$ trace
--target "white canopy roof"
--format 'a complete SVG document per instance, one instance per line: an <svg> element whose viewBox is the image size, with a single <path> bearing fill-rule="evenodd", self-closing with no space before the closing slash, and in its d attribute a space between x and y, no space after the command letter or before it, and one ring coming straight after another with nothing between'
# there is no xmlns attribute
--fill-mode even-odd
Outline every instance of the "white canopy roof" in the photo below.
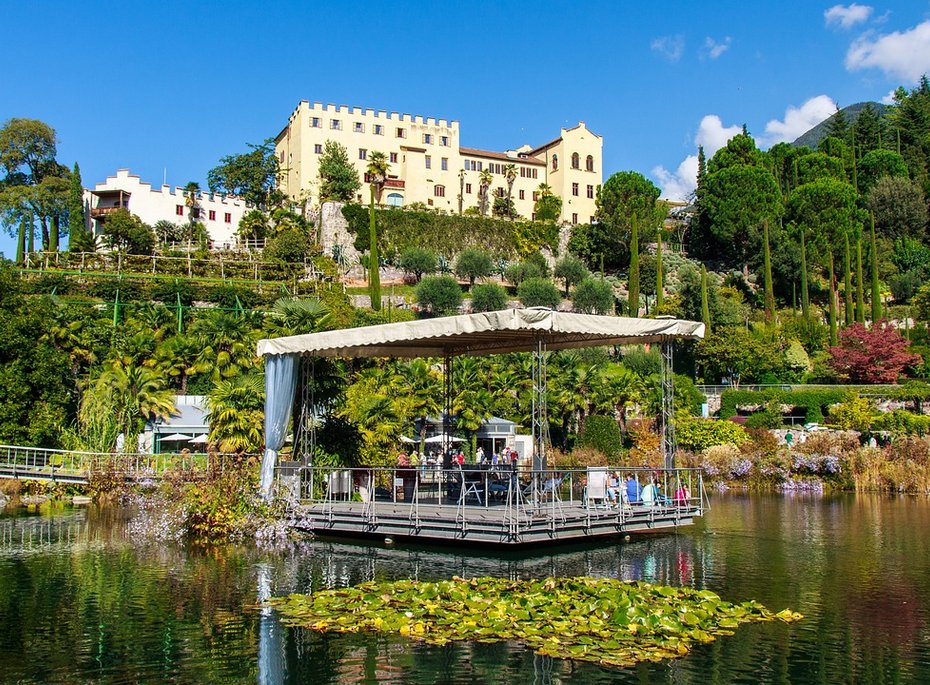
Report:
<svg viewBox="0 0 930 685"><path fill-rule="evenodd" d="M327 357L421 357L452 355L481 355L534 350L539 339L550 350L608 345L659 343L673 338L698 339L704 337L704 325L698 322L670 319L642 319L558 312L545 309L530 308L496 311L347 329L261 340L258 344L258 355L304 354Z"/></svg>

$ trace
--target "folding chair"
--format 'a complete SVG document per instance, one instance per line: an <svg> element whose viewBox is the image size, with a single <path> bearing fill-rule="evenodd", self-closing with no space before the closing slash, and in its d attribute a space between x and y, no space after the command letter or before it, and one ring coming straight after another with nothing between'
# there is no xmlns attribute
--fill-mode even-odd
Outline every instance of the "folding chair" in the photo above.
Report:
<svg viewBox="0 0 930 685"><path fill-rule="evenodd" d="M596 508L598 504L607 507L607 486L608 472L607 468L593 467L587 467L587 484L584 497L585 506Z"/></svg>

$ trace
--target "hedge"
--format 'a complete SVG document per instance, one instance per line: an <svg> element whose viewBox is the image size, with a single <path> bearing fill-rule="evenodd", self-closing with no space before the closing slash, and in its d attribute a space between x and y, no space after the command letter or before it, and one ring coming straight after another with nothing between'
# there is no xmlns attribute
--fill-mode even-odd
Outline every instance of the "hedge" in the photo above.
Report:
<svg viewBox="0 0 930 685"><path fill-rule="evenodd" d="M745 430L738 424L725 420L693 418L679 421L676 427L676 437L679 447L695 452L699 452L709 447L726 444L738 445L749 439Z"/></svg>
<svg viewBox="0 0 930 685"><path fill-rule="evenodd" d="M383 254L399 253L410 247L417 247L451 258L468 248L480 248L497 257L512 258L529 255L545 247L555 250L558 245L559 230L554 222L512 221L477 216L451 215L434 212L391 208L376 211L378 241ZM357 250L367 253L369 246L369 208L359 204L346 204L341 210L348 223L348 229L355 237L354 245Z"/></svg>
<svg viewBox="0 0 930 685"><path fill-rule="evenodd" d="M829 406L848 400L851 391L847 388L838 389L784 390L777 388L761 390L726 390L721 395L721 404L719 416L722 420L737 415L737 408L741 406L762 406L774 401L787 406L805 408L807 422L822 422Z"/></svg>

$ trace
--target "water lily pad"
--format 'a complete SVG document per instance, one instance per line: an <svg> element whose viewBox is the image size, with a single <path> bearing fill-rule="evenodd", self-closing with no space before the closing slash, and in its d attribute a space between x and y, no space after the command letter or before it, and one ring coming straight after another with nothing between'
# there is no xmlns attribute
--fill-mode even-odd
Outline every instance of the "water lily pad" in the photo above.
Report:
<svg viewBox="0 0 930 685"><path fill-rule="evenodd" d="M545 579L533 581L490 578L455 579L446 581L422 582L409 580L364 583L355 587L279 598L270 601L287 623L318 631L357 632L362 630L394 633L439 646L455 641L493 642L513 639L541 654L622 667L642 661L657 661L686 655L694 644L709 642L744 623L777 620L791 623L803 617L787 608L775 614L755 601L731 604L710 591L586 577Z"/></svg>

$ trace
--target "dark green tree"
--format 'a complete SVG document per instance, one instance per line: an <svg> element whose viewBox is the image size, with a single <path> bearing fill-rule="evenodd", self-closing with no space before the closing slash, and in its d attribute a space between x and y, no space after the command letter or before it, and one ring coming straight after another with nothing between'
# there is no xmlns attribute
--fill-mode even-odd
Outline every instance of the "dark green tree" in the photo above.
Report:
<svg viewBox="0 0 930 685"><path fill-rule="evenodd" d="M94 252L94 241L93 237L86 227L86 219L84 210L83 189L79 165L75 162L71 174L69 182L68 212L69 242L68 250L72 252Z"/></svg>
<svg viewBox="0 0 930 685"><path fill-rule="evenodd" d="M763 221L764 266L764 306L766 322L773 323L775 318L775 304L773 283L772 278L771 257L769 239L769 225L767 219Z"/></svg>
<svg viewBox="0 0 930 685"><path fill-rule="evenodd" d="M633 317L638 317L639 311L640 288L639 257L639 222L637 218L632 223L632 235L630 243L630 255L631 253L628 287L628 303L629 315Z"/></svg>
<svg viewBox="0 0 930 685"><path fill-rule="evenodd" d="M874 214L870 216L871 235L871 247L870 251L871 265L871 312L873 325L882 319L882 312L880 296L878 264L878 254L875 225Z"/></svg>
<svg viewBox="0 0 930 685"><path fill-rule="evenodd" d="M845 309L844 313L845 325L848 326L852 324L854 319L853 298L851 279L851 253L848 233L844 237L844 258L843 262L844 274L844 297Z"/></svg>
<svg viewBox="0 0 930 685"><path fill-rule="evenodd" d="M575 311L592 314L610 315L614 313L614 304L615 300L612 286L604 278L597 276L588 276L577 284L572 294L572 298Z"/></svg>
<svg viewBox="0 0 930 685"><path fill-rule="evenodd" d="M496 283L479 284L473 288L471 293L472 299L472 311L477 312L497 311L506 308L508 297L506 290Z"/></svg>
<svg viewBox="0 0 930 685"><path fill-rule="evenodd" d="M517 289L518 296L526 307L548 307L554 310L561 302L561 295L558 289L553 282L545 278L530 278L523 281Z"/></svg>
<svg viewBox="0 0 930 685"><path fill-rule="evenodd" d="M444 276L428 276L423 278L416 288L416 298L420 307L436 316L443 316L456 313L463 300L461 288L454 277L442 275Z"/></svg>
<svg viewBox="0 0 930 685"><path fill-rule="evenodd" d="M572 286L579 283L589 276L589 272L583 261L571 253L569 253L555 264L553 273L554 277L563 281L565 296L567 297Z"/></svg>
<svg viewBox="0 0 930 685"><path fill-rule="evenodd" d="M864 324L865 320L864 295L864 287L862 249L862 242L861 237L857 239L856 246L857 273L856 278L857 289L856 298L856 322Z"/></svg>
<svg viewBox="0 0 930 685"><path fill-rule="evenodd" d="M349 202L353 200L361 185L356 169L349 160L346 148L335 141L328 140L324 143L323 152L319 161L320 191L320 202L331 201Z"/></svg>
<svg viewBox="0 0 930 685"><path fill-rule="evenodd" d="M829 311L830 345L836 345L837 341L837 308L836 291L834 273L834 259L832 251L828 253L828 283Z"/></svg>
<svg viewBox="0 0 930 685"><path fill-rule="evenodd" d="M801 276L802 298L802 315L805 320L809 320L809 295L808 272L808 268L806 252L806 237L805 239L806 230L801 226L800 231L801 257Z"/></svg>
<svg viewBox="0 0 930 685"><path fill-rule="evenodd" d="M424 274L430 274L435 272L438 267L438 260L436 255L432 252L423 248L413 247L409 247L401 253L399 264L400 268L406 272L414 275L418 283Z"/></svg>
<svg viewBox="0 0 930 685"><path fill-rule="evenodd" d="M661 230L659 230L657 236L656 267L656 310L660 311L664 304L664 268L662 254L663 235Z"/></svg>
<svg viewBox="0 0 930 685"><path fill-rule="evenodd" d="M281 171L272 138L259 145L248 144L249 152L225 156L220 160L218 165L208 171L207 182L211 193L217 193L241 197L248 203L257 208L268 210L283 205L284 195L276 188Z"/></svg>
<svg viewBox="0 0 930 685"><path fill-rule="evenodd" d="M706 334L710 335L711 329L711 320L708 296L708 284L706 268L703 264L701 270L701 319L705 326L706 330Z"/></svg>
<svg viewBox="0 0 930 685"><path fill-rule="evenodd" d="M469 288L473 287L476 279L489 277L493 272L494 267L493 262L490 256L486 251L476 248L469 248L462 252L455 261L455 273L461 278L469 279Z"/></svg>
<svg viewBox="0 0 930 685"><path fill-rule="evenodd" d="M867 195L866 203L875 218L876 230L881 237L895 239L907 236L908 237L925 238L928 221L928 211L924 193L918 185L906 178L894 177L885 177L878 180Z"/></svg>

